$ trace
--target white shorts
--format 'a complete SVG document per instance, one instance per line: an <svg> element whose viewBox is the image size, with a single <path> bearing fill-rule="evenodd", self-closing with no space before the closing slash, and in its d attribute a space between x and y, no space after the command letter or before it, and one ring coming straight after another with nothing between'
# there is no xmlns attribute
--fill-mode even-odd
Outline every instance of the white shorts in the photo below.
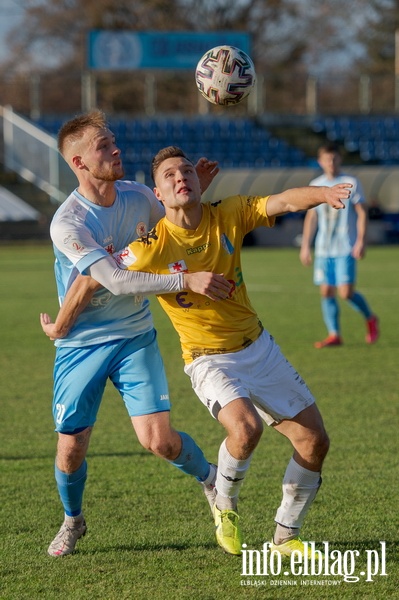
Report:
<svg viewBox="0 0 399 600"><path fill-rule="evenodd" d="M223 354L201 356L185 367L185 372L191 379L193 389L201 401L208 409L213 417L217 420L219 411L230 402L238 398L249 398L262 418L268 425L275 424L285 419L291 419L316 401L304 381L284 356L272 337L267 331L263 331L259 338L249 346L241 351Z"/></svg>

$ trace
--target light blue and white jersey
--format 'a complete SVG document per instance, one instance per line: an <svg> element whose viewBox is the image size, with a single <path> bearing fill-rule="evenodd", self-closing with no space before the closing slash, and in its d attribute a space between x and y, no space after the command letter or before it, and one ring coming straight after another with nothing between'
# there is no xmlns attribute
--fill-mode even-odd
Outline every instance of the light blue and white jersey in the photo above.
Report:
<svg viewBox="0 0 399 600"><path fill-rule="evenodd" d="M346 209L335 209L327 204L322 204L312 209L317 212L318 220L318 227L315 240L315 256L326 257L337 257L350 255L357 237L357 214L354 208L355 204L365 202L363 190L359 180L355 177L341 174L333 179L328 179L324 174L311 181L309 185L314 186L326 186L331 187L340 183L352 183L351 194L349 200L343 200Z"/></svg>
<svg viewBox="0 0 399 600"><path fill-rule="evenodd" d="M147 233L164 215L164 209L150 189L146 186L133 181L116 181L116 198L112 207L104 207L91 203L75 190L58 209L53 218L50 229L50 234L54 245L55 257L55 274L60 305L78 273L84 273L86 269L105 256L122 249L135 239ZM129 338L149 331L153 326L148 300L130 295L114 295L106 289L100 289L93 297L89 304L79 316L69 334L64 338L56 341L57 346L77 346L97 344L116 339Z"/></svg>

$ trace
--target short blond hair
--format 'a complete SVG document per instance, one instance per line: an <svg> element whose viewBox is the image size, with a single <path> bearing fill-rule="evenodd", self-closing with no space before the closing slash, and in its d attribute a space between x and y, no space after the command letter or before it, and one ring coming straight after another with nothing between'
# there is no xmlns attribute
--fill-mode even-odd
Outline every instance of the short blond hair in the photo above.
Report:
<svg viewBox="0 0 399 600"><path fill-rule="evenodd" d="M58 150L64 157L66 145L69 142L76 142L82 138L87 128L91 127L99 129L104 129L109 127L105 114L101 110L97 109L86 113L79 115L64 123L58 133Z"/></svg>

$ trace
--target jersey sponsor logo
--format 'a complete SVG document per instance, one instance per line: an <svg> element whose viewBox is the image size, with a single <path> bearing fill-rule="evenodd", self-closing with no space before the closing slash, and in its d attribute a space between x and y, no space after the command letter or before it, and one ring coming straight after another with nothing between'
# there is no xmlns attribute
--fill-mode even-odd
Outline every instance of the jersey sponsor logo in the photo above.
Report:
<svg viewBox="0 0 399 600"><path fill-rule="evenodd" d="M229 283L231 284L231 288L229 294L230 299L233 295L236 289L242 285L244 281L242 272L239 267L235 267L235 272L236 280L230 279L228 279Z"/></svg>
<svg viewBox="0 0 399 600"><path fill-rule="evenodd" d="M234 280L230 279L226 280L231 284L231 286L228 297L231 298L233 295L235 291L236 287L236 282Z"/></svg>
<svg viewBox="0 0 399 600"><path fill-rule="evenodd" d="M188 248L186 251L187 254L190 255L202 252L208 248L211 244L208 242L204 244L203 244L200 246L192 248Z"/></svg>
<svg viewBox="0 0 399 600"><path fill-rule="evenodd" d="M172 263L168 264L168 268L171 274L172 273L177 273L188 272L187 266L184 260L179 260Z"/></svg>
<svg viewBox="0 0 399 600"><path fill-rule="evenodd" d="M112 295L111 293L107 291L107 292L102 294L98 296L93 296L90 302L90 305L94 307L98 307L105 306L111 301Z"/></svg>
<svg viewBox="0 0 399 600"><path fill-rule="evenodd" d="M186 299L188 292L179 292L176 296L176 300L178 304L181 308L187 309L192 307L193 306L193 302L187 302Z"/></svg>
<svg viewBox="0 0 399 600"><path fill-rule="evenodd" d="M160 396L160 400L163 401L168 401L169 399L169 395L167 394L161 394Z"/></svg>

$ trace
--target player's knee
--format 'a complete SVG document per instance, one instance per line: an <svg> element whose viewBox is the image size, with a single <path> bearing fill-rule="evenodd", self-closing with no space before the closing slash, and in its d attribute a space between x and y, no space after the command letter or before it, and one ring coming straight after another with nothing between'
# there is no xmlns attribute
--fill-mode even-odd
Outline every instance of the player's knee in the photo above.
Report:
<svg viewBox="0 0 399 600"><path fill-rule="evenodd" d="M140 440L141 445L147 450L155 455L168 460L173 460L179 452L179 448L176 445L175 441L171 437L163 436L154 436L150 437L146 437Z"/></svg>
<svg viewBox="0 0 399 600"><path fill-rule="evenodd" d="M328 435L324 429L321 430L314 433L312 440L312 445L313 455L319 459L319 460L323 460L327 454L330 446L330 441Z"/></svg>
<svg viewBox="0 0 399 600"><path fill-rule="evenodd" d="M87 450L89 443L92 427L90 427L76 434L65 434L59 433L57 447L57 453L56 462L59 469L66 473L72 473L78 470L82 464L86 456Z"/></svg>
<svg viewBox="0 0 399 600"><path fill-rule="evenodd" d="M235 426L230 433L231 436L235 438L237 443L247 450L252 452L258 444L263 432L263 424L259 416L249 415L248 418L241 420L235 424Z"/></svg>
<svg viewBox="0 0 399 600"><path fill-rule="evenodd" d="M343 300L349 300L353 297L355 290L354 291L354 286L350 284L346 284L344 285L338 286L338 293L339 297Z"/></svg>
<svg viewBox="0 0 399 600"><path fill-rule="evenodd" d="M354 293L348 290L340 290L339 293L339 295L341 299L347 301L345 300L350 300L353 294Z"/></svg>

